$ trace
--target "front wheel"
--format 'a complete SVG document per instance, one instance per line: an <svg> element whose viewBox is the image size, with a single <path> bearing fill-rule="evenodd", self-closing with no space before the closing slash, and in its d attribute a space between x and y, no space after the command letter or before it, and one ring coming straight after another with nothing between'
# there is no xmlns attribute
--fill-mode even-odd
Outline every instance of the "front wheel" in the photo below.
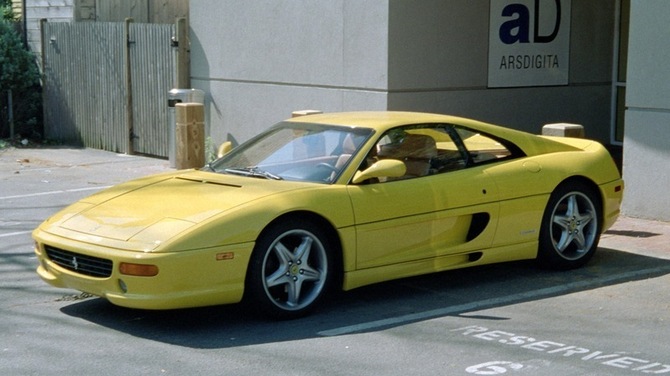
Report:
<svg viewBox="0 0 670 376"><path fill-rule="evenodd" d="M332 272L333 268L332 257L326 234L316 225L306 222L289 221L276 224L262 233L258 240L251 257L247 281L248 297L251 303L265 314L278 318L294 318L302 316L310 312L322 297L333 279Z"/></svg>
<svg viewBox="0 0 670 376"><path fill-rule="evenodd" d="M596 250L599 240L601 228L600 218L601 206L600 201L593 189L583 183L576 182L560 185L551 195L543 216L539 242L538 261L543 266L556 269L570 269L582 266L592 257Z"/></svg>

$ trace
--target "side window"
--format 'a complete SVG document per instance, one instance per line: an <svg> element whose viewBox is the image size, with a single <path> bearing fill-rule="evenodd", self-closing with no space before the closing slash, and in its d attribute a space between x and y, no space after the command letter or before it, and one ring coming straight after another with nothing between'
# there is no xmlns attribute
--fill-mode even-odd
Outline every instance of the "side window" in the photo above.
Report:
<svg viewBox="0 0 670 376"><path fill-rule="evenodd" d="M382 136L369 156L367 166L378 160L389 159L395 159L404 162L406 169L405 175L399 178L378 179L382 181L386 181L406 179L427 176L460 169L466 167L466 160L464 151L460 148L451 135L455 135L451 127L440 124L428 124L426 125L414 125L393 129Z"/></svg>
<svg viewBox="0 0 670 376"><path fill-rule="evenodd" d="M440 136L437 140L437 156L433 158L432 165L435 173L443 173L460 170L468 167L468 161L467 154L460 140L460 138L452 125L442 125L435 129L435 131L439 131Z"/></svg>
<svg viewBox="0 0 670 376"><path fill-rule="evenodd" d="M392 159L400 160L405 164L406 172L404 176L397 178L377 178L367 183L381 182L414 178L451 172L482 164L489 163L508 158L514 158L524 154L513 145L503 143L490 136L476 132L450 124L424 124L395 128L382 135L376 145L371 151L359 170L363 170L379 160Z"/></svg>
<svg viewBox="0 0 670 376"><path fill-rule="evenodd" d="M502 143L492 137L463 128L455 127L455 129L459 137L462 141L463 145L467 152L467 157L469 160L469 164L476 165L489 162L493 162L499 160L514 157L516 153Z"/></svg>
<svg viewBox="0 0 670 376"><path fill-rule="evenodd" d="M425 128L407 127L392 130L386 133L377 144L376 148L378 160L389 159L396 159L404 162L406 169L405 176L400 178L403 179L426 176L435 172L432 169L432 161L437 155L437 144L435 138Z"/></svg>

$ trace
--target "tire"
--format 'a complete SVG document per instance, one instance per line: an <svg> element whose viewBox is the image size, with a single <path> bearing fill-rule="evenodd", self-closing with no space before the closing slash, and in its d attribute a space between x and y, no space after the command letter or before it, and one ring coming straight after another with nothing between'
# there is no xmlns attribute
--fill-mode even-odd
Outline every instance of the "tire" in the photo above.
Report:
<svg viewBox="0 0 670 376"><path fill-rule="evenodd" d="M326 233L315 224L304 221L289 220L272 225L260 235L251 257L247 281L248 301L254 310L272 318L287 319L302 317L313 310L329 289L334 278L333 257Z"/></svg>
<svg viewBox="0 0 670 376"><path fill-rule="evenodd" d="M598 245L601 229L601 204L598 196L590 186L580 182L569 182L560 185L551 195L543 216L539 240L538 261L541 266L553 269L565 270L579 267L584 265L593 257Z"/></svg>

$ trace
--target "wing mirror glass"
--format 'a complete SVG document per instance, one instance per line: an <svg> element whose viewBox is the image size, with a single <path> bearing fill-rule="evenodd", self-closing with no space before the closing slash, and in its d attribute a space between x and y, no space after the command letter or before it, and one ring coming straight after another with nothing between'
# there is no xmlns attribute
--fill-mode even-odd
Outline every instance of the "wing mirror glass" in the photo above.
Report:
<svg viewBox="0 0 670 376"><path fill-rule="evenodd" d="M351 183L358 184L371 178L394 177L401 177L405 175L406 171L406 167L403 162L395 159L385 159L377 162L363 171L357 171Z"/></svg>

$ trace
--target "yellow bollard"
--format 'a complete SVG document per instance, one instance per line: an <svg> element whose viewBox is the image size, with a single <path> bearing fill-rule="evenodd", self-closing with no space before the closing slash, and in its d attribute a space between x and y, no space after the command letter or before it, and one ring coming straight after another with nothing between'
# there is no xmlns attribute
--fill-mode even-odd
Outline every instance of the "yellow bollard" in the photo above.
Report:
<svg viewBox="0 0 670 376"><path fill-rule="evenodd" d="M175 167L178 169L199 168L205 165L205 146L204 123L204 105L197 103L177 103L175 107L176 128L175 137L176 150L175 157Z"/></svg>

